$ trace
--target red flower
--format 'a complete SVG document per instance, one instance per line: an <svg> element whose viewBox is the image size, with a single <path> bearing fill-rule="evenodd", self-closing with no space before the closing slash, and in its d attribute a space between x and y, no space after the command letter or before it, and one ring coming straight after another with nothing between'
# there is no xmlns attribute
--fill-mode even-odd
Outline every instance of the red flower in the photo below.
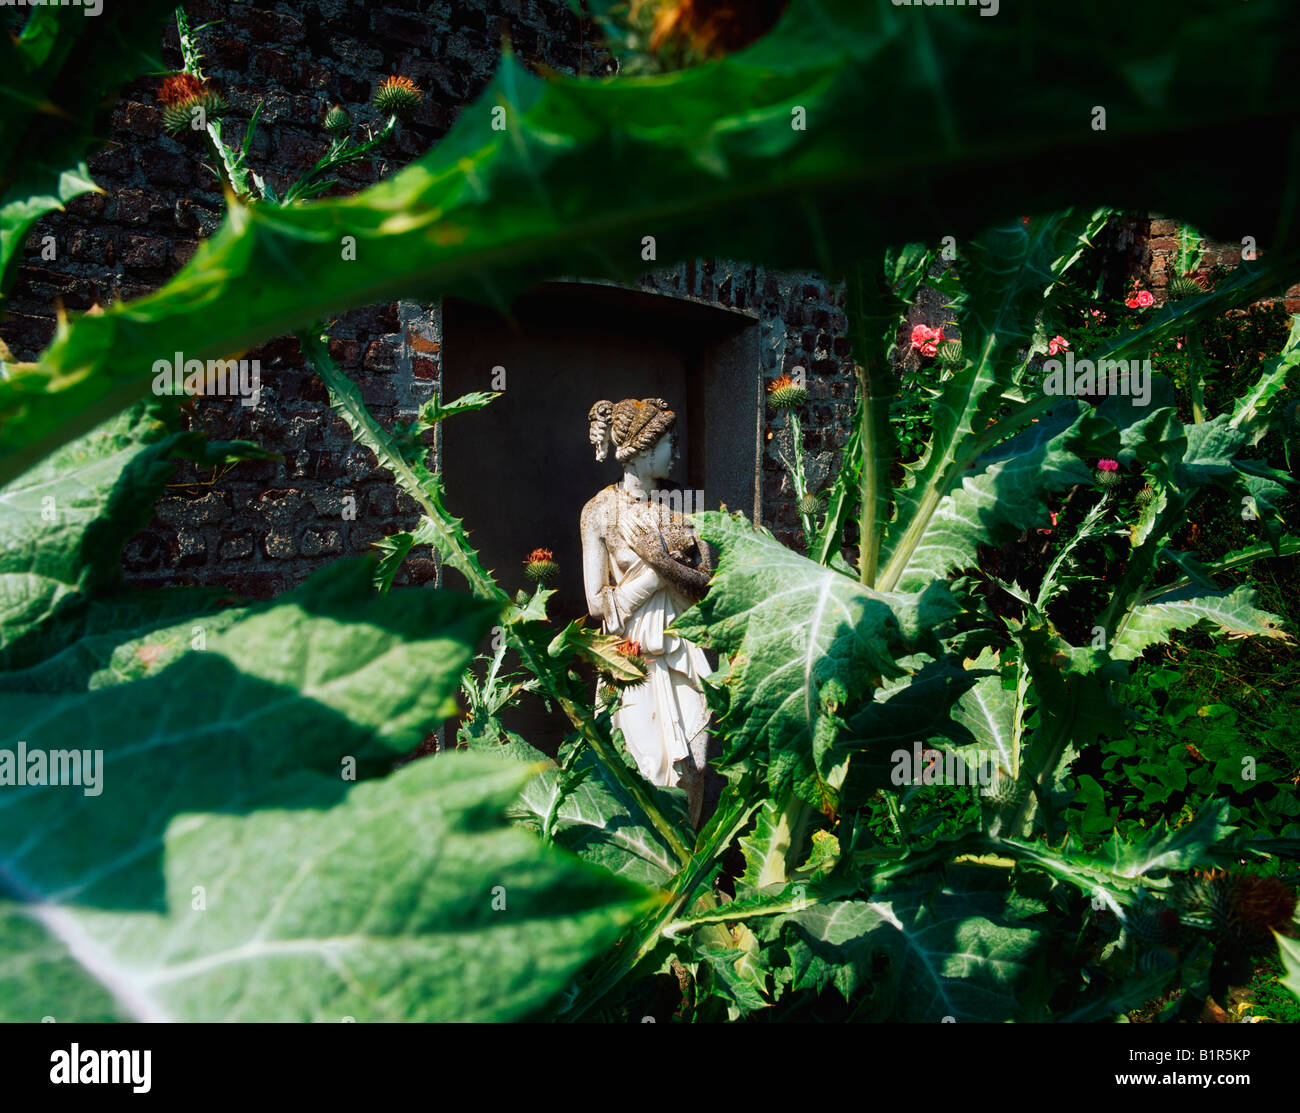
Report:
<svg viewBox="0 0 1300 1113"><path fill-rule="evenodd" d="M1149 291L1140 289L1136 290L1125 299L1125 304L1130 308L1147 308L1154 304L1154 297Z"/></svg>
<svg viewBox="0 0 1300 1113"><path fill-rule="evenodd" d="M923 324L918 324L913 329L911 335L911 343L913 348L918 350L925 356L931 357L936 355L939 345L945 340L942 328L931 328Z"/></svg>
<svg viewBox="0 0 1300 1113"><path fill-rule="evenodd" d="M1064 337L1057 335L1050 340L1048 346L1048 354L1053 356L1070 348L1070 344Z"/></svg>
<svg viewBox="0 0 1300 1113"><path fill-rule="evenodd" d="M1119 462L1110 458L1103 458L1098 460L1097 464L1097 468L1102 471L1117 471L1119 468Z"/></svg>

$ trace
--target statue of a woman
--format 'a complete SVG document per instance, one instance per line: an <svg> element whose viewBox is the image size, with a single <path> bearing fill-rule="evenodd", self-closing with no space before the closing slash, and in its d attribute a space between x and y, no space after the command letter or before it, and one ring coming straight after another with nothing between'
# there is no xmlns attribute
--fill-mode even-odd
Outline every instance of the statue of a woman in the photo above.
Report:
<svg viewBox="0 0 1300 1113"><path fill-rule="evenodd" d="M590 435L598 461L606 458L610 445L625 470L622 482L607 486L585 505L581 517L584 580L589 613L602 621L604 631L636 643L647 666L647 682L622 689L622 702L612 718L645 778L658 786L681 786L687 792L691 821L698 825L703 805L709 713L700 681L712 671L701 649L665 631L675 618L705 594L711 572L707 547L681 514L656 495L656 481L666 478L676 454L675 415L663 399L654 399L597 402L589 411Z"/></svg>

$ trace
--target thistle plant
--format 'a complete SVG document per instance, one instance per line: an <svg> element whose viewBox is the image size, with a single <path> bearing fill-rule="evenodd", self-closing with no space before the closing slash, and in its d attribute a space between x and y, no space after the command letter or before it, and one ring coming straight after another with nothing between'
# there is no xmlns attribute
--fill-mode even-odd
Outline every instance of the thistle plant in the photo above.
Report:
<svg viewBox="0 0 1300 1113"><path fill-rule="evenodd" d="M0 586L14 603L0 624L1 751L65 749L70 736L106 753L116 788L102 805L63 786L31 786L0 809L0 884L15 931L3 936L7 1012L75 1019L542 1018L638 1020L668 971L682 1016L974 1021L1107 1019L1170 989L1201 996L1228 952L1278 945L1289 985L1300 989L1300 953L1286 920L1294 847L1235 828L1227 793L1139 830L1079 838L1068 822L1078 768L1132 726L1118 698L1129 668L1187 627L1280 646L1285 634L1246 578L1253 561L1298 552L1282 515L1293 484L1253 450L1286 423L1288 374L1300 360L1300 330L1224 405L1185 425L1165 383L1148 405L1042 395L1030 367L1049 299L1104 227L1105 212L1040 210L1084 181L1043 154L1044 122L1019 94L1021 34L993 35L978 53L878 33L882 8L839 0L793 0L785 31L679 79L629 84L541 79L506 57L492 87L433 154L364 195L296 205L329 179L328 167L282 200L246 165L249 153L213 139L215 167L230 186L230 218L175 281L143 300L65 321L39 365L6 364L0 387ZM608 259L643 234L646 199L661 189L690 256L742 248L842 277L858 400L848 443L800 554L733 514L696 514L698 531L721 555L709 593L673 630L718 652L718 673L708 681L724 786L710 819L692 829L679 794L645 783L620 752L608 705L592 706L589 670L631 685L644 678L632 645L547 612L552 590L508 591L486 570L422 446L433 426L495 404L486 392L432 402L394 435L328 355L325 314L394 297L468 293L499 300L558 273L611 277ZM336 412L418 507L416 525L381 542L379 560L339 561L276 600L257 604L197 590L131 593L119 583L121 548L145 526L178 456L214 464L236 445L206 445L157 400L107 418L179 337L225 353L294 329ZM1203 72L1219 85L1222 120L1273 122L1292 96L1284 67L1249 50L1287 17L1276 0L1254 0L1223 32L1222 56L1203 66L1177 36L1133 35L1142 57L1067 27L1043 43L1042 65L1103 79L1122 102L1135 59L1148 79L1096 148L1188 125L1178 110ZM942 235L916 197L965 173L1003 174L990 152L1036 158L1042 176L1003 175L995 206L1041 215L997 225L987 190L961 191L945 215L982 228L939 283L954 325L926 326L917 358L941 360L945 328L960 331L964 359L935 381L924 446L904 465L893 448L894 365L935 247L891 244L879 207ZM1206 293L1159 308L1135 291L1131 325L1090 355L1125 359L1300 278L1298 259L1284 240ZM883 63L917 75L952 136L899 183L890 90L871 87ZM1184 551L1172 538L1213 497L1254 506L1252 544L1217 559ZM910 744L998 767L997 789L895 783L890 755ZM520 697L548 699L572 728L553 760L490 720ZM1228 215L1211 168L1151 179L1150 205ZM428 544L458 591L393 587L405 556ZM1097 485L1098 458L1153 492L1136 524ZM465 709L456 737L469 751L394 764ZM27 135L31 100L2 73L5 135ZM191 883L216 863L222 890L195 924ZM1245 860L1274 883L1210 881L1213 870ZM49 40L1 43L35 72ZM1284 203L1290 179L1261 172L1259 190ZM367 237L358 260L339 260L340 232ZM492 109L513 106L508 142L491 132ZM999 573L1028 539L1040 560ZM817 126L784 126L794 96ZM43 24L62 46L80 20ZM968 98L960 113L943 100L945 80ZM203 81L198 55L184 43L186 72ZM1097 545L1121 555L1097 575ZM1024 110L995 112L997 89ZM771 221L774 199L801 219Z"/></svg>

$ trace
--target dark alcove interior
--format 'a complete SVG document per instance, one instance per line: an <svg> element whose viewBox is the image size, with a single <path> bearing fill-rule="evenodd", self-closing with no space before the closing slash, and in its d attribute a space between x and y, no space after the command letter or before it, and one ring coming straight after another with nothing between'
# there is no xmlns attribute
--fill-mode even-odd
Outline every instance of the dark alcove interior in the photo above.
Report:
<svg viewBox="0 0 1300 1113"><path fill-rule="evenodd" d="M516 300L509 319L482 306L452 299L443 303L443 400L504 384L503 393L484 410L463 414L439 426L438 455L452 513L463 518L484 564L508 593L533 586L523 573L523 560L533 548L550 548L560 568L549 610L555 631L586 613L579 528L581 507L602 488L621 479L622 467L610 456L598 463L588 437L588 410L599 399L662 397L677 413L680 458L666 486L681 488L712 511L723 505L760 521L759 465L763 397L755 317L690 301L599 284L555 282ZM502 722L534 745L552 755L571 728L558 709L549 715L540 700L525 698ZM465 589L457 573L448 569L443 587ZM448 723L444 742L454 744L454 726Z"/></svg>

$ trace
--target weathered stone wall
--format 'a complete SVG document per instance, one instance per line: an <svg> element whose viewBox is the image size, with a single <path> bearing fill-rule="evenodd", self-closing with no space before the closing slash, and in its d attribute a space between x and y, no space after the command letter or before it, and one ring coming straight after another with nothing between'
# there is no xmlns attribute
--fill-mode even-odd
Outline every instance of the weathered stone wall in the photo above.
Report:
<svg viewBox="0 0 1300 1113"><path fill-rule="evenodd" d="M606 73L612 66L564 0L381 0L285 0L249 5L200 0L187 6L194 26L221 19L201 34L206 70L233 108L228 128L237 136L256 104L263 107L251 161L281 187L323 155L327 145L320 123L329 105L340 102L360 121L375 84L393 72L412 78L427 92L420 109L377 167L359 165L342 171L343 189L359 190L428 150L482 90L496 65L503 31L525 63L569 73ZM196 401L192 416L216 438L249 438L282 455L279 461L242 462L220 476L181 466L152 523L125 549L125 574L137 584L215 583L255 597L271 597L340 555L366 552L376 539L415 524L415 508L329 409L323 387L308 370L293 338L280 338L246 354L262 364L262 402L255 408L209 400ZM90 163L103 193L83 197L36 228L0 334L19 359L35 357L52 336L56 303L77 311L150 292L171 278L221 221L223 198L195 149L161 133L156 77L128 86L113 117L111 144ZM703 260L646 275L643 288L758 313L764 379L805 367L811 400L804 414L809 482L815 491L832 481L851 424L854 386L842 292L814 274L781 274L744 263ZM357 383L373 413L387 424L406 419L437 389L443 351L439 307L404 302L352 311L331 324L331 354ZM799 537L792 492L776 451L788 436L787 418L769 416L762 479L765 522L787 544ZM426 582L436 574L431 558L417 552L398 582ZM944 316L938 295L920 300L912 322L941 323ZM1131 239L1131 256L1149 260L1144 229ZM181 65L173 28L163 50L167 65ZM38 253L44 236L54 235L59 256L47 262Z"/></svg>

